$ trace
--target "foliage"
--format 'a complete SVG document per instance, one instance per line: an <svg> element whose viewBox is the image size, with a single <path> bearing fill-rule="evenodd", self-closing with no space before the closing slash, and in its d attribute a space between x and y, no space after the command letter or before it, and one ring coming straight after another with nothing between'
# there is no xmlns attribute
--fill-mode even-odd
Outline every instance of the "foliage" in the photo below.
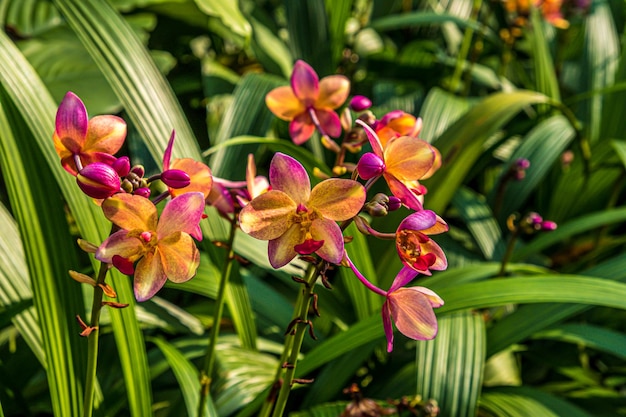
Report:
<svg viewBox="0 0 626 417"><path fill-rule="evenodd" d="M99 244L109 236L111 225L62 167L54 146L55 112L69 90L82 98L90 114L116 114L126 121L129 131L122 152L151 172L160 170L172 130L177 131L172 156L206 162L215 178L244 181L247 155L253 153L258 174L265 177L276 153L296 158L316 186L337 172L333 153L317 132L295 144L290 138L290 123L273 116L265 102L268 92L287 84L297 62L307 62L322 78L343 75L350 81L350 96L368 96L375 116L396 110L422 117L420 137L441 152L442 168L421 182L428 188L423 207L446 220L450 232L432 236L447 256L447 270L422 268L415 288L437 293L445 304L435 310L440 332L434 340L410 340L398 331L390 354L379 311L397 308L388 300L398 297L396 275L402 264L393 245L358 232L368 227L393 232L409 213L406 207L346 228L348 261L326 272L324 283L304 273L307 266L300 258L277 270L269 265L267 245L238 230L231 236L231 225L213 206L206 209L196 277L181 284L168 282L156 296L137 303L129 278L112 268L109 282L126 308L102 310L94 403L94 416L197 416L202 374L211 390L199 414L210 416L253 416L262 410L281 364L285 332L298 328L303 338L285 415L598 416L626 415L625 317L626 132L623 113L626 103L625 5L622 0L540 1L526 9L514 0L384 1L53 0L2 0L0 10L0 150L0 415L82 415L90 348L75 317L90 317L94 289L69 280L68 270L96 276L99 264L75 243L78 237ZM308 280L317 305L303 309L317 340L291 321L303 287L290 277ZM394 290L372 293L360 285L347 264L357 265L374 286ZM215 350L215 364L204 363L209 340ZM356 167L358 154L348 153L343 167ZM358 405L375 410L373 414L357 414ZM253 230L258 219L250 216L245 227ZM365 141L361 152L377 152ZM371 189L386 192L380 181ZM352 119L368 113L352 110ZM559 13L548 7L563 3Z"/></svg>

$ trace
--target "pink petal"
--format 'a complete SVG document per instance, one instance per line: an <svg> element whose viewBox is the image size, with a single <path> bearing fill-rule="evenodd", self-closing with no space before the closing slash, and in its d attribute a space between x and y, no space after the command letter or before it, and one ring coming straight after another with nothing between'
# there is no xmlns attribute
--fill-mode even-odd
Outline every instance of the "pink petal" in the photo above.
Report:
<svg viewBox="0 0 626 417"><path fill-rule="evenodd" d="M136 237L128 237L128 230L119 230L108 237L98 248L95 254L95 258L103 262L111 263L114 256L117 255L127 259L135 260L143 253L144 247L142 241Z"/></svg>
<svg viewBox="0 0 626 417"><path fill-rule="evenodd" d="M428 229L436 225L438 216L433 211L429 210L422 210L411 214L404 219L402 221L398 227L397 231L405 229L419 231L423 231Z"/></svg>
<svg viewBox="0 0 626 417"><path fill-rule="evenodd" d="M60 142L72 153L77 153L82 147L84 143L88 128L88 115L84 104L80 98L72 92L68 92L60 104L56 116L55 133L58 137Z"/></svg>
<svg viewBox="0 0 626 417"><path fill-rule="evenodd" d="M361 120L357 119L355 122L361 126L364 130L368 138L370 144L374 153L378 156L384 159L383 156L383 147L379 138L372 128L368 124Z"/></svg>
<svg viewBox="0 0 626 417"><path fill-rule="evenodd" d="M189 192L172 199L163 210L156 230L159 240L163 239L173 233L180 232L184 232L189 234L198 240L202 240L202 233L199 225L204 209L205 203L203 194L199 192Z"/></svg>
<svg viewBox="0 0 626 417"><path fill-rule="evenodd" d="M258 239L265 240L270 240L275 239L285 233L293 223L297 205L286 193L278 190L272 190L255 198L242 209L239 216L239 220L242 231Z"/></svg>
<svg viewBox="0 0 626 417"><path fill-rule="evenodd" d="M172 132L164 153L163 162L163 169L164 171L170 169L170 163L173 146L175 138L175 130L172 130Z"/></svg>
<svg viewBox="0 0 626 417"><path fill-rule="evenodd" d="M206 203L216 208L222 215L232 213L234 212L234 203L231 195L227 188L222 185L216 181L214 181L210 192L206 199Z"/></svg>
<svg viewBox="0 0 626 417"><path fill-rule="evenodd" d="M416 340L431 340L437 335L437 320L428 297L414 287L409 288L401 288L392 293L388 294L388 298L391 314L397 328L401 333L410 338Z"/></svg>
<svg viewBox="0 0 626 417"><path fill-rule="evenodd" d="M398 180L394 177L385 173L383 175L393 195L400 199L403 205L413 210L419 211L423 209L423 189L417 181L408 181L404 182Z"/></svg>
<svg viewBox="0 0 626 417"><path fill-rule="evenodd" d="M178 232L170 235L158 242L158 250L164 270L165 274L170 281L177 283L184 282L192 278L196 272L200 261L199 252L192 238L185 233Z"/></svg>
<svg viewBox="0 0 626 417"><path fill-rule="evenodd" d="M291 86L296 97L302 101L306 107L310 106L318 99L319 93L319 79L317 74L311 66L302 60L298 60L295 64L291 77Z"/></svg>
<svg viewBox="0 0 626 417"><path fill-rule="evenodd" d="M447 260L445 253L439 245L431 239L427 242L422 245L422 254L433 254L436 258L435 262L429 266L429 269L434 270L446 270L448 265Z"/></svg>
<svg viewBox="0 0 626 417"><path fill-rule="evenodd" d="M393 349L393 343L394 339L393 328L391 318L391 313L388 300L385 301L382 307L382 314L383 326L387 341L387 351L390 353Z"/></svg>
<svg viewBox="0 0 626 417"><path fill-rule="evenodd" d="M84 153L100 152L106 154L113 155L119 151L125 141L127 130L127 126L123 119L116 116L108 115L94 117L90 120L86 138L83 148Z"/></svg>
<svg viewBox="0 0 626 417"><path fill-rule="evenodd" d="M435 154L430 145L426 141L406 136L391 139L387 144L384 150L384 158L386 166L386 172L400 180L408 181L421 179L432 168L435 158Z"/></svg>
<svg viewBox="0 0 626 417"><path fill-rule="evenodd" d="M315 112L322 130L323 132L332 137L339 137L342 132L341 122L339 116L335 112L331 110L315 109Z"/></svg>
<svg viewBox="0 0 626 417"><path fill-rule="evenodd" d="M303 166L295 159L283 153L277 152L271 160L269 174L269 179L272 189L284 192L297 204L306 204L309 199L311 189L309 177Z"/></svg>
<svg viewBox="0 0 626 417"><path fill-rule="evenodd" d="M287 231L277 238L269 241L268 248L268 253L269 261L272 267L277 269L286 265L294 258L298 255L294 248L294 247L302 242L304 238L300 225L294 223Z"/></svg>
<svg viewBox="0 0 626 417"><path fill-rule="evenodd" d="M328 179L321 182L313 188L308 204L309 208L318 210L325 218L337 221L342 221L347 220L355 216L362 208L366 198L366 192L364 187L359 183L355 181L347 179Z"/></svg>
<svg viewBox="0 0 626 417"><path fill-rule="evenodd" d="M167 277L163 269L161 262L161 257L153 252L149 252L139 262L135 270L134 281L134 290L135 298L140 302L148 300L152 297L162 288L166 281Z"/></svg>
<svg viewBox="0 0 626 417"><path fill-rule="evenodd" d="M317 109L335 109L341 106L347 100L350 90L350 82L348 78L342 75L333 75L322 78L319 84L319 96L313 107Z"/></svg>
<svg viewBox="0 0 626 417"><path fill-rule="evenodd" d="M312 222L310 231L314 240L325 241L321 248L316 251L319 256L329 262L335 264L340 264L344 253L344 244L343 235L339 226L334 221L326 219L316 219Z"/></svg>
<svg viewBox="0 0 626 417"><path fill-rule="evenodd" d="M142 231L154 231L157 226L157 210L153 203L149 200L143 197L135 195L122 193L119 193L107 199L102 203L102 207L105 217L122 229L130 231L136 229Z"/></svg>
<svg viewBox="0 0 626 417"><path fill-rule="evenodd" d="M291 122L289 126L289 132L293 142L297 145L300 145L306 142L313 134L316 128L312 121L310 115L306 112L297 115Z"/></svg>
<svg viewBox="0 0 626 417"><path fill-rule="evenodd" d="M391 293L402 287L403 287L409 283L419 275L417 271L407 267L403 267L397 275L387 293Z"/></svg>
<svg viewBox="0 0 626 417"><path fill-rule="evenodd" d="M419 286L409 288L414 291L417 291L425 295L433 308L437 308L442 306L444 305L444 301L433 291L427 288Z"/></svg>
<svg viewBox="0 0 626 417"><path fill-rule="evenodd" d="M306 108L303 104L294 94L293 90L288 86L282 86L274 89L266 95L265 100L267 106L272 113L283 120L290 121L296 116L305 112Z"/></svg>

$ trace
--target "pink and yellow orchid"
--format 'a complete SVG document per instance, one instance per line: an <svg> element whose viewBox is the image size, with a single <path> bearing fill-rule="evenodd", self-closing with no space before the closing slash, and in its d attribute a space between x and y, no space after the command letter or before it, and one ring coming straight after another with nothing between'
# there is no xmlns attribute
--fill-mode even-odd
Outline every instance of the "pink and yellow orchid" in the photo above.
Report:
<svg viewBox="0 0 626 417"><path fill-rule="evenodd" d="M428 210L423 210L411 214L402 221L398 227L396 233L396 248L402 262L406 266L416 271L426 275L431 275L430 270L445 270L447 267L447 260L444 252L439 245L428 237L427 235L442 233L448 231L448 225L443 219L432 211Z"/></svg>
<svg viewBox="0 0 626 417"><path fill-rule="evenodd" d="M207 198L211 190L213 183L213 178L210 168L205 164L190 158L175 159L170 162L175 135L173 130L164 154L163 163L163 168L164 174L169 170L183 171L188 175L190 180L189 184L183 187L176 188L169 186L168 191L173 198L189 192L200 192Z"/></svg>
<svg viewBox="0 0 626 417"><path fill-rule="evenodd" d="M403 287L417 276L418 272L406 267L399 272L387 293L382 309L382 316L384 329L387 340L387 351L392 352L394 338L392 321L401 333L414 340L430 340L436 337L438 329L437 321L433 309L443 306L444 302L438 295L428 288L416 286L412 287Z"/></svg>
<svg viewBox="0 0 626 417"><path fill-rule="evenodd" d="M269 241L268 251L270 264L276 269L288 264L296 255L315 253L327 261L336 264L341 262L344 252L344 242L341 229L336 222L350 219L360 212L366 197L366 192L363 186L356 181L344 179L326 179L311 189L309 176L303 166L293 158L281 153L276 153L271 161L269 175L271 190L255 198L242 209L239 217L241 229L255 238Z"/></svg>
<svg viewBox="0 0 626 417"><path fill-rule="evenodd" d="M364 122L356 120L364 128L374 153L366 153L362 159L367 162L365 166L360 163L357 167L358 174L369 176L372 172L371 168L376 159L385 179L393 195L399 198L404 205L413 210L421 210L423 195L427 190L419 183L420 179L425 178L432 173L437 154L433 147L425 141L409 136L391 137L383 143L372 128Z"/></svg>
<svg viewBox="0 0 626 417"><path fill-rule="evenodd" d="M200 241L202 237L199 225L205 204L202 192L189 192L173 199L167 204L158 219L157 209L151 201L138 195L119 193L105 200L102 204L103 212L109 220L121 229L108 237L100 246L95 255L99 261L121 265L120 269L127 273L132 273L132 264L138 261L134 270L134 291L137 301L144 301L152 297L165 283L167 279L177 283L187 281L195 275L199 262L199 252L192 237Z"/></svg>
<svg viewBox="0 0 626 417"><path fill-rule="evenodd" d="M60 104L56 116L56 125L53 139L56 151L65 170L75 176L81 168L95 162L99 162L111 165L117 160L113 155L122 147L126 134L126 124L121 118L111 115L96 116L89 120L85 106L81 99L72 92L68 92ZM76 165L78 159L80 166Z"/></svg>
<svg viewBox="0 0 626 417"><path fill-rule="evenodd" d="M333 75L325 77L320 80L314 69L302 60L298 60L295 64L291 78L291 86L283 86L270 91L266 96L266 103L268 107L277 117L290 122L289 131L293 142L298 145L304 143L310 138L317 127L324 134L337 138L341 133L341 125L339 117L334 111L345 102L349 94L350 82L344 75Z"/></svg>

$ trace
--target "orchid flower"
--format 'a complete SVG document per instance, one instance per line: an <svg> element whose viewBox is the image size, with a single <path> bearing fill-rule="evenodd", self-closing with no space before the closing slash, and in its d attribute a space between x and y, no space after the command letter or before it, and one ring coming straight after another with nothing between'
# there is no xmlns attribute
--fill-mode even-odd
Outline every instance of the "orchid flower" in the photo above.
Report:
<svg viewBox="0 0 626 417"><path fill-rule="evenodd" d="M341 229L336 222L350 219L360 212L366 197L366 192L363 186L356 181L345 179L328 179L321 182L311 190L310 180L304 167L292 157L277 152L270 163L269 180L272 189L258 196L242 209L239 218L241 229L246 233L258 239L269 241L268 250L270 264L277 269L287 264L298 254L308 254L315 253L327 261L336 264L341 262L344 252L344 242Z"/></svg>
<svg viewBox="0 0 626 417"><path fill-rule="evenodd" d="M361 178L368 179L382 174L386 181L393 195L399 198L406 207L415 210L421 210L423 195L426 189L417 182L431 173L436 160L436 153L433 147L425 141L409 136L392 137L383 143L370 126L358 119L357 121L364 129L371 145L373 152L364 154L362 160L367 162L365 166L360 161L356 168ZM374 161L378 161L378 172L372 172L371 168Z"/></svg>
<svg viewBox="0 0 626 417"><path fill-rule="evenodd" d="M333 75L325 77L320 80L312 67L302 60L298 60L295 64L291 78L291 86L284 86L276 88L266 95L266 104L272 113L283 120L290 121L289 132L294 143L299 145L307 141L312 135L316 128L322 129L320 133L337 138L341 133L341 125L339 117L334 111L345 102L349 94L350 82L344 75Z"/></svg>
<svg viewBox="0 0 626 417"><path fill-rule="evenodd" d="M53 138L55 149L61 160L63 168L71 174L75 176L83 167L95 162L100 162L109 165L113 165L117 159L113 155L122 147L126 134L126 124L121 118L111 115L96 116L89 120L85 106L81 99L72 92L68 92L60 104L56 116L56 123Z"/></svg>
<svg viewBox="0 0 626 417"><path fill-rule="evenodd" d="M447 260L444 252L439 245L428 237L427 235L442 233L448 231L448 224L431 210L423 210L411 214L404 219L397 228L396 235L396 248L402 262L406 266L426 275L431 275L430 270L445 270L447 267Z"/></svg>
<svg viewBox="0 0 626 417"><path fill-rule="evenodd" d="M400 270L388 292L382 308L382 316L384 329L387 340L387 351L392 352L394 338L392 321L401 333L414 340L430 340L436 337L438 329L436 317L432 308L439 308L445 303L438 295L428 288L416 286L410 287L403 287L417 276L418 272L405 267Z"/></svg>
<svg viewBox="0 0 626 417"><path fill-rule="evenodd" d="M170 162L175 135L173 130L164 154L163 163L163 175L170 171L181 171L187 174L190 180L188 185L181 187L172 187L168 183L168 191L173 198L189 192L200 192L207 198L211 190L213 179L210 168L205 164L190 158L175 159Z"/></svg>
<svg viewBox="0 0 626 417"><path fill-rule="evenodd" d="M134 291L137 301L144 301L152 297L165 283L167 279L175 283L185 282L194 276L199 264L199 252L192 238L201 240L202 236L199 224L205 205L203 193L189 192L173 199L165 206L159 219L156 206L149 200L138 195L119 193L105 200L102 204L104 216L121 229L108 237L99 247L94 257L100 261L113 264L126 273L133 273L132 264L138 261L134 270Z"/></svg>

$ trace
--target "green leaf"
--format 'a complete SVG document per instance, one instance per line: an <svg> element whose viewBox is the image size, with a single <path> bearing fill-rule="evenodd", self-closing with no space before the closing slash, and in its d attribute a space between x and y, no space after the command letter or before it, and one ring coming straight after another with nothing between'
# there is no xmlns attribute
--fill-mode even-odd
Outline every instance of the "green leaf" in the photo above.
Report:
<svg viewBox="0 0 626 417"><path fill-rule="evenodd" d="M535 72L536 91L542 93L551 98L558 101L560 100L560 95L558 82L554 68L554 65L547 40L545 31L553 28L541 16L538 8L533 7L531 10L531 48Z"/></svg>
<svg viewBox="0 0 626 417"><path fill-rule="evenodd" d="M470 109L472 102L466 98L461 98L436 87L431 89L425 99L420 111L420 116L423 120L423 126L420 135L421 139L431 142L437 138L451 125Z"/></svg>
<svg viewBox="0 0 626 417"><path fill-rule="evenodd" d="M484 142L522 109L533 104L548 103L548 98L541 94L529 91L517 91L510 93L497 93L489 96L474 106L443 133L434 143L441 153L443 160L443 167L431 178L425 182L429 190L429 197L426 201L426 207L440 213L445 209L456 191L466 178L468 172L483 151Z"/></svg>
<svg viewBox="0 0 626 417"><path fill-rule="evenodd" d="M424 399L436 399L441 411L442 417L470 417L475 415L478 400L480 393L483 369L485 358L485 323L479 314L468 312L463 312L444 316L439 319L439 329L437 337L433 340L418 343L416 363L417 375L417 393Z"/></svg>
<svg viewBox="0 0 626 417"><path fill-rule="evenodd" d="M257 343L257 337L256 324L249 294L248 289L238 271L239 267L235 259L230 262L235 262L230 280L226 288L226 302L235 328L240 338L243 349L244 348L255 350Z"/></svg>
<svg viewBox="0 0 626 417"><path fill-rule="evenodd" d="M0 22L4 28L12 28L20 37L29 37L36 36L40 33L45 31L62 23L62 20L56 8L46 0L5 0L0 8Z"/></svg>
<svg viewBox="0 0 626 417"><path fill-rule="evenodd" d="M251 23L253 29L252 44L251 44L256 56L266 69L271 69L276 68L275 72L282 74L286 78L290 77L293 67L293 59L289 50L283 41L278 37L268 28L255 19L251 19Z"/></svg>
<svg viewBox="0 0 626 417"><path fill-rule="evenodd" d="M552 327L533 335L533 339L548 339L577 344L585 346L612 354L622 359L626 359L626 352L623 350L626 345L626 334L609 329L589 324L582 324L570 323Z"/></svg>
<svg viewBox="0 0 626 417"><path fill-rule="evenodd" d="M528 387L500 387L486 390L481 397L480 407L488 412L501 417L526 417L531 416L554 417L560 417L564 416L573 417L592 417L581 409L568 402L541 391L536 390Z"/></svg>
<svg viewBox="0 0 626 417"><path fill-rule="evenodd" d="M150 338L149 341L153 342L162 352L173 372L180 387L187 411L187 415L192 416L197 415L198 407L200 396L200 384L198 378L198 371L192 363L174 346L163 339L159 338ZM209 393L203 416L213 417L218 415L214 407L212 399Z"/></svg>
<svg viewBox="0 0 626 417"><path fill-rule="evenodd" d="M252 29L250 24L243 15L240 9L237 1L204 0L194 0L199 9L206 14L219 18L223 23L227 27L235 33L247 39L251 36Z"/></svg>
<svg viewBox="0 0 626 417"><path fill-rule="evenodd" d="M626 141L621 141L615 140L611 142L611 143L617 155L624 166L625 170L626 168Z"/></svg>
<svg viewBox="0 0 626 417"><path fill-rule="evenodd" d="M325 4L328 17L328 29L334 66L340 62L345 45L346 31L346 26L350 18L352 10L354 6L354 0L325 0Z"/></svg>

